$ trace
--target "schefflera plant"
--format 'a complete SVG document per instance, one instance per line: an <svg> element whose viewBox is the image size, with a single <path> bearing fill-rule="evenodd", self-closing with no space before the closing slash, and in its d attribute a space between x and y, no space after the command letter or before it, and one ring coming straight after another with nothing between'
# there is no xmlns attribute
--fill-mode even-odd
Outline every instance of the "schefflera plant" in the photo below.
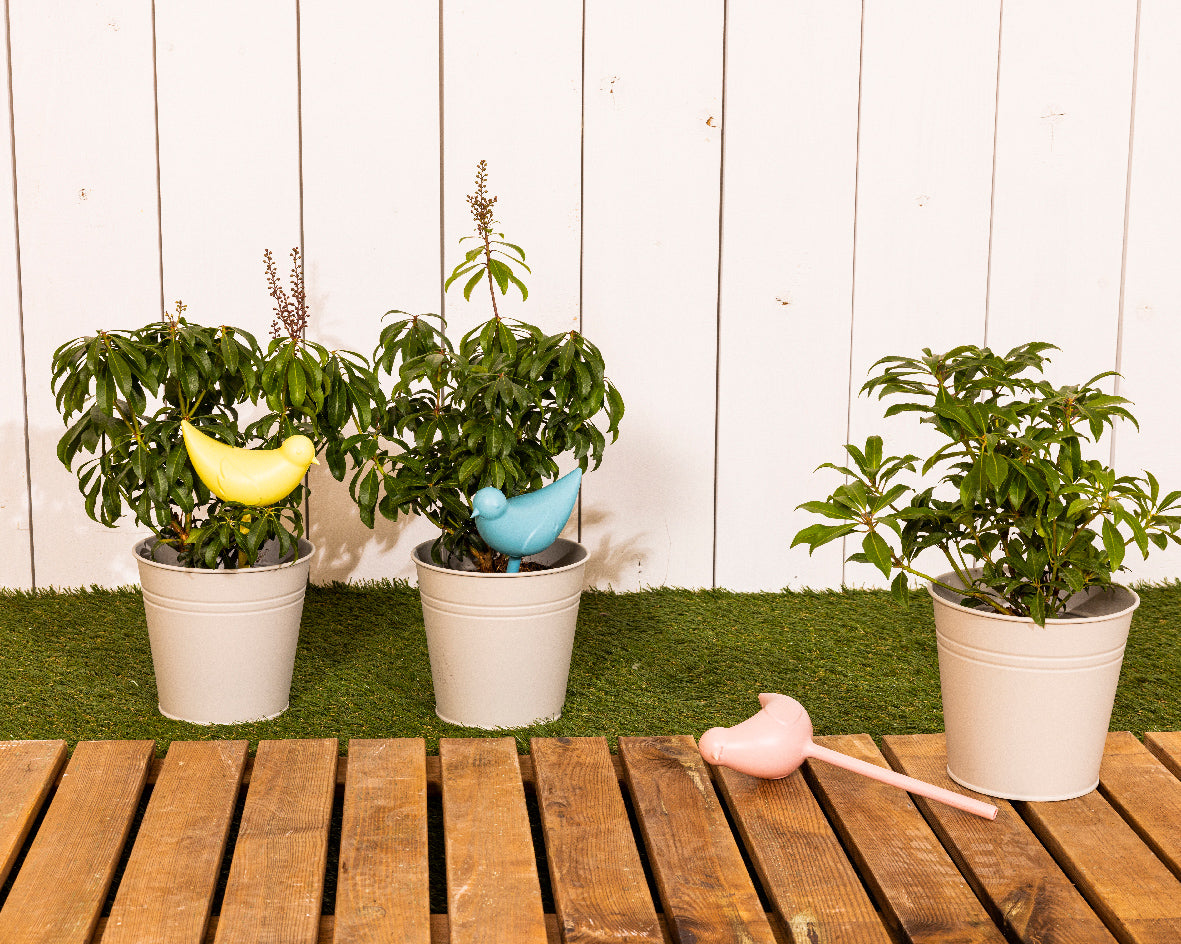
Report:
<svg viewBox="0 0 1181 944"><path fill-rule="evenodd" d="M1052 343L1030 341L1000 356L987 348L961 346L939 355L925 348L920 358L889 356L876 362L861 392L897 400L886 408L885 416L911 412L941 435L941 443L929 457L887 456L881 436L870 436L863 447L845 446L851 465L823 464L847 477L826 499L798 506L830 521L802 528L791 544L815 548L850 535L861 535L861 550L847 559L872 564L893 580L891 589L898 602L907 603L910 578L940 583L915 565L920 552L936 547L963 585L963 604L1031 619L1038 624L1064 615L1070 596L1093 587L1109 588L1132 545L1146 558L1151 548L1181 542L1181 490L1163 494L1156 477L1122 475L1087 454L1087 443L1094 443L1120 419L1137 425L1125 398L1103 391L1099 384L1116 372L1102 372L1080 385L1056 387L1042 376ZM941 484L916 487L931 474Z"/></svg>
<svg viewBox="0 0 1181 944"><path fill-rule="evenodd" d="M377 513L393 521L400 514L415 513L426 518L441 531L432 555L436 562L467 555L486 571L503 569L504 561L481 540L471 517L471 498L482 486L495 486L510 496L541 487L559 474L558 457L569 453L584 471L599 466L608 442L616 440L625 408L622 397L606 375L602 354L592 342L575 329L550 335L534 325L502 316L498 300L514 289L524 303L529 293L521 275L529 272L524 250L495 231L494 198L487 193L487 162L479 162L474 193L467 197L477 231L460 242L475 241L445 282L445 291L462 278L465 301L485 282L491 296L493 316L453 342L438 314L410 315L400 309L386 313L399 318L383 328L372 359L379 376L392 382L384 409L371 428L348 441L347 447L364 455L349 484L363 523L373 528Z"/></svg>
<svg viewBox="0 0 1181 944"><path fill-rule="evenodd" d="M343 479L349 458L344 443L347 423L368 424L381 394L366 358L348 351L331 351L305 338L307 319L301 258L294 249L290 295L281 286L269 250L264 256L276 316L266 352L249 332L232 326L198 324L185 319L186 305L177 301L175 312L135 329L103 330L64 343L53 354L51 383L59 412L69 427L57 445L58 460L76 473L88 516L112 528L128 513L138 525L150 529L161 545L174 547L181 565L203 568L253 566L265 542L277 541L280 554L293 553L304 530L302 484L282 501L261 508L222 501L212 494L192 469L183 441L182 418L227 445L272 449L297 432L311 437L337 479ZM267 410L247 426L239 411L262 400Z"/></svg>

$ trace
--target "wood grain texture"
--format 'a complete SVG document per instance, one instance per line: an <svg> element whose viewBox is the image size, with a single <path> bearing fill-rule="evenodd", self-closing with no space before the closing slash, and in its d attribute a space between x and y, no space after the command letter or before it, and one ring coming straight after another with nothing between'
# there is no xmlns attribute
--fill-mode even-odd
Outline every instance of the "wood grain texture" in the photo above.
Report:
<svg viewBox="0 0 1181 944"><path fill-rule="evenodd" d="M860 447L871 434L884 436L888 456L930 455L946 441L936 430L916 422L913 413L885 419L879 398L858 395L873 363L890 354L918 356L926 346L939 353L961 344L981 344L985 336L1000 12L1000 0L951 5L934 0L899 0L886 4L865 4L862 34L858 138L856 237L849 387L844 398L848 410L847 441ZM888 586L891 581L872 565L846 562L842 578L851 586ZM926 573L946 573L946 562L937 551L927 551L916 566ZM842 483L839 475L823 471L818 477L830 492ZM844 540L846 554L860 550L861 537ZM845 464L839 446L822 460Z"/></svg>
<svg viewBox="0 0 1181 944"><path fill-rule="evenodd" d="M611 940L661 941L661 932L606 740L602 738L532 739L531 751L537 774L537 794L545 836L547 858L557 914L565 944L591 944Z"/></svg>
<svg viewBox="0 0 1181 944"><path fill-rule="evenodd" d="M105 944L198 944L203 940L247 755L248 742L173 742L155 784L102 939Z"/></svg>
<svg viewBox="0 0 1181 944"><path fill-rule="evenodd" d="M0 742L0 886L4 883L59 771L67 758L66 742L60 740Z"/></svg>
<svg viewBox="0 0 1181 944"><path fill-rule="evenodd" d="M1080 944L1115 940L1009 802L992 800L998 808L997 819L991 822L919 796L911 796L965 878L998 923L1014 940L1036 944ZM945 737L941 734L883 737L883 752L894 768L910 776L953 791L971 794L947 777Z"/></svg>
<svg viewBox="0 0 1181 944"><path fill-rule="evenodd" d="M668 923L674 939L702 944L739 940L753 944L771 944L775 938L711 782L709 772L691 737L620 737L619 752Z"/></svg>
<svg viewBox="0 0 1181 944"><path fill-rule="evenodd" d="M276 942L312 944L317 940L327 853L328 834L334 795L338 743L335 739L260 741L256 754L215 939L216 944L265 944Z"/></svg>
<svg viewBox="0 0 1181 944"><path fill-rule="evenodd" d="M1176 776L1181 777L1181 732L1146 732L1144 742L1146 747Z"/></svg>
<svg viewBox="0 0 1181 944"><path fill-rule="evenodd" d="M30 545L28 447L25 429L26 396L22 345L10 341L23 340L21 302L17 211L14 186L2 186L0 192L0 330L10 342L0 348L0 533L6 537L0 544L0 586L26 589L32 587L32 553ZM0 181L15 181L12 123L0 121ZM0 91L11 93L11 73L7 41L0 48Z"/></svg>
<svg viewBox="0 0 1181 944"><path fill-rule="evenodd" d="M308 336L332 349L372 353L384 313L396 308L415 313L440 311L440 165L439 4L397 0L375 4L340 3L335 0L300 0L298 5L303 236L310 321ZM346 487L333 481L326 462L310 468L309 538L316 546L309 579L316 585L336 580L413 579L415 570L410 558L413 546L438 534L427 520L407 515L393 523L379 516L372 531L362 524ZM391 37L396 37L397 53L391 56Z"/></svg>
<svg viewBox="0 0 1181 944"><path fill-rule="evenodd" d="M423 739L392 739L388 740L350 740L348 748L349 761L345 792L336 900L335 941L339 944L424 944L430 940L427 841L425 749Z"/></svg>
<svg viewBox="0 0 1181 944"><path fill-rule="evenodd" d="M154 747L153 741L82 742L76 746L44 819L0 913L0 943L5 944L85 944L89 942L135 814Z"/></svg>
<svg viewBox="0 0 1181 944"><path fill-rule="evenodd" d="M1137 739L1130 732L1113 732L1108 735L1100 776L1100 792L1177 876L1181 878L1181 781Z"/></svg>
<svg viewBox="0 0 1181 944"><path fill-rule="evenodd" d="M759 780L726 768L717 768L720 792L731 812L768 897L795 944L875 944L892 940L800 770L781 780Z"/></svg>
<svg viewBox="0 0 1181 944"><path fill-rule="evenodd" d="M586 574L590 583L625 591L647 586L709 587L713 582L715 396L718 281L724 5L713 0L665 0L639 4L623 0L603 0L585 5L582 292L582 330L603 352L608 376L617 384L628 406L620 440L608 450L604 464L582 484L582 542L591 552Z"/></svg>
<svg viewBox="0 0 1181 944"><path fill-rule="evenodd" d="M1060 345L1047 376L1056 384L1075 383L1115 367L1130 133L1137 0L1118 0L1095 8L1093 17L1064 17L1056 0L1029 0L1005 6L1002 22L997 107L987 343L999 351L1036 338Z"/></svg>
<svg viewBox="0 0 1181 944"><path fill-rule="evenodd" d="M783 0L772 4L728 4L726 14L725 159L722 165L724 206L719 288L716 584L739 591L840 585L843 564L840 541L811 553L782 539L810 523L809 516L795 507L803 498L762 503L758 515L750 514L750 476L753 469L774 469L778 483L809 483L816 467L840 454L846 440L857 166L858 84L862 2L853 0L816 4L806 0ZM824 369L792 370L795 357L824 350ZM791 430L791 435L766 435L768 429Z"/></svg>
<svg viewBox="0 0 1181 944"><path fill-rule="evenodd" d="M50 384L51 353L62 343L102 328L126 328L157 319L161 306L152 5L128 0L100 0L82 5L64 0L49 0L39 4L6 4L11 45L12 107L25 371L36 583L42 588L136 583L139 574L129 549L147 532L126 518L119 529L109 529L87 518L76 478L57 460L56 443L66 428L55 406ZM86 553L61 554L59 542L87 549Z"/></svg>
<svg viewBox="0 0 1181 944"><path fill-rule="evenodd" d="M956 942L960 944L998 944L1005 940L905 791L821 762L806 761L808 779L813 782L850 856L887 919L913 944ZM888 766L868 734L816 738L817 744L881 766Z"/></svg>
<svg viewBox="0 0 1181 944"><path fill-rule="evenodd" d="M1053 856L1118 939L1129 944L1163 944L1181 939L1181 883L1097 790L1075 799L1055 802L1018 804L1018 809Z"/></svg>
<svg viewBox="0 0 1181 944"><path fill-rule="evenodd" d="M443 804L449 920L453 944L511 941L523 944L545 944L546 931L534 850L514 738L464 739L440 739L443 783Z"/></svg>
<svg viewBox="0 0 1181 944"><path fill-rule="evenodd" d="M1176 37L1181 35L1181 6L1172 0L1143 0L1139 3L1134 122L1126 221L1124 286L1122 299L1118 393L1132 401L1139 428L1122 422L1113 436L1115 468L1132 471L1150 469L1162 484L1181 482L1181 437L1177 437L1175 397L1161 394L1175 389L1176 359L1161 353L1181 350L1181 281L1174 276L1175 259L1181 258L1181 189L1177 174L1177 154L1181 152L1181 124L1175 120L1179 62ZM1122 583L1175 579L1181 572L1181 547L1172 543L1165 549L1154 548L1146 561L1137 552L1127 555ZM1143 631L1144 615L1139 616L1137 632Z"/></svg>

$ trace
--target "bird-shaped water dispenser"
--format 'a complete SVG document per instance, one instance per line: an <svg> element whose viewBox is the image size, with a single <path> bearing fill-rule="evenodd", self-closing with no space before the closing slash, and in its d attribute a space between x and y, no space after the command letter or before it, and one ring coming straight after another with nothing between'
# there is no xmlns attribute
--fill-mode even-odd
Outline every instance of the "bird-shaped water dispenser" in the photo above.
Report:
<svg viewBox="0 0 1181 944"><path fill-rule="evenodd" d="M288 437L277 449L248 449L229 446L199 431L186 420L181 423L186 450L197 474L214 495L223 500L256 507L270 505L283 499L293 491L312 464L318 464L313 443L308 437L298 434Z"/></svg>
<svg viewBox="0 0 1181 944"><path fill-rule="evenodd" d="M813 742L811 720L802 705L794 699L778 693L759 694L761 710L752 717L731 728L713 728L705 732L699 740L699 751L708 762L768 780L789 776L808 758L820 760L987 819L994 819L998 812L995 806L837 752Z"/></svg>
<svg viewBox="0 0 1181 944"><path fill-rule="evenodd" d="M509 558L507 573L519 573L522 557L539 553L552 545L570 517L579 491L582 473L579 467L555 481L537 490L507 498L500 489L490 486L480 489L473 497L473 516L479 534L490 547Z"/></svg>

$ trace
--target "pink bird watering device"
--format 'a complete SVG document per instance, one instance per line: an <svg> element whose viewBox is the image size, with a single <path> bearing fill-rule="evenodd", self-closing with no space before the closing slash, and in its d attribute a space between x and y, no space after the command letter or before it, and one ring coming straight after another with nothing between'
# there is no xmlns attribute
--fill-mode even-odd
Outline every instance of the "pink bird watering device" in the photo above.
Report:
<svg viewBox="0 0 1181 944"><path fill-rule="evenodd" d="M758 695L762 708L756 715L731 728L715 727L705 732L699 740L699 751L708 762L761 778L778 780L792 773L808 758L814 758L990 820L996 819L997 807L840 753L816 744L812 741L813 725L803 706L793 698L778 693L765 693Z"/></svg>

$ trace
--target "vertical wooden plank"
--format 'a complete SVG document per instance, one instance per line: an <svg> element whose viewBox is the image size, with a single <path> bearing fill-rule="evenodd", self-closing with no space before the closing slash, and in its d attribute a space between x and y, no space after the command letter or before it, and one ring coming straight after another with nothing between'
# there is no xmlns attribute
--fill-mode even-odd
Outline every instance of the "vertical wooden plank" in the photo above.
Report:
<svg viewBox="0 0 1181 944"><path fill-rule="evenodd" d="M162 256L165 306L171 309L176 298L188 304L187 318L200 323L229 324L251 330L265 346L273 316L263 265L263 249L272 249L280 274L286 280L290 249L300 244L298 85L295 0L267 0L243 5L229 0L195 4L157 4L156 27Z"/></svg>
<svg viewBox="0 0 1181 944"><path fill-rule="evenodd" d="M840 585L843 564L839 542L809 556L806 546L789 549L790 539L809 519L795 507L815 494L814 468L840 454L847 423L847 371L851 320L861 4L858 0L821 4L795 1L769 5L729 4L726 25L725 127L718 368L717 586L744 591ZM758 515L751 514L751 478L770 474L776 500L761 502Z"/></svg>
<svg viewBox="0 0 1181 944"><path fill-rule="evenodd" d="M784 926L790 929L794 944L807 944L812 941L839 941L860 944L886 944L892 939L800 771L780 780L759 780L726 768L717 768L720 791L737 824L763 886Z"/></svg>
<svg viewBox="0 0 1181 944"><path fill-rule="evenodd" d="M247 755L248 741L224 742L173 742L157 779L102 937L103 944L200 944L205 940L206 926Z"/></svg>
<svg viewBox="0 0 1181 944"><path fill-rule="evenodd" d="M138 804L154 748L153 741L83 742L77 745L44 819L0 913L0 941L4 944L85 944L90 941Z"/></svg>
<svg viewBox="0 0 1181 944"><path fill-rule="evenodd" d="M443 264L448 274L472 244L458 245L459 238L474 234L474 225L465 196L473 192L477 162L485 158L489 164L489 191L497 196L496 217L506 238L524 248L532 273L524 278L531 294L523 304L518 293L497 300L502 315L535 323L550 333L579 327L579 227L582 64L582 4L541 0L502 0L494 5L472 0L447 0L442 6L443 186ZM491 301L486 287L465 303L457 286L444 301L449 333L455 339L491 315Z"/></svg>
<svg viewBox="0 0 1181 944"><path fill-rule="evenodd" d="M1141 474L1145 468L1158 477L1165 492L1181 487L1181 439L1176 434L1176 409L1173 394L1177 362L1173 352L1181 351L1181 287L1174 275L1177 258L1181 258L1181 233L1175 223L1181 216L1181 187L1177 184L1176 157L1181 151L1181 125L1176 114L1176 90L1181 81L1181 59L1175 54L1181 33L1181 7L1167 0L1141 0L1134 124L1129 187L1121 352L1117 392L1133 401L1139 429L1122 423L1114 437L1114 461L1121 474ZM1128 580L1160 580L1181 577L1181 548L1171 544L1167 550L1155 549L1146 562L1133 549L1127 556Z"/></svg>
<svg viewBox="0 0 1181 944"><path fill-rule="evenodd" d="M445 738L440 741L443 787L443 809L450 938L453 944L512 941L524 944L545 944L547 939L536 865L515 742L512 738L462 740Z"/></svg>
<svg viewBox="0 0 1181 944"><path fill-rule="evenodd" d="M151 5L140 0L107 0L81 5L64 0L18 4L9 7L17 199L20 216L21 280L24 316L36 576L39 587L134 583L138 576L130 551L137 533L129 524L112 531L86 518L76 479L56 460L56 442L65 431L50 391L50 361L53 350L64 342L102 327L128 327L159 317L160 293ZM87 548L84 554L59 554L62 544Z"/></svg>
<svg viewBox="0 0 1181 944"><path fill-rule="evenodd" d="M592 554L587 579L621 591L657 585L710 586L713 580L713 521L722 70L724 4L716 0L635 4L615 0L587 4L585 33L583 331L602 348L608 370L628 405L622 435L601 468L583 483L582 538Z"/></svg>
<svg viewBox="0 0 1181 944"><path fill-rule="evenodd" d="M1076 799L1054 802L1020 804L1026 820L1101 918L1121 941L1139 944L1165 944L1181 938L1181 883L1096 790Z"/></svg>
<svg viewBox="0 0 1181 944"><path fill-rule="evenodd" d="M1054 0L1028 0L1005 5L1001 41L988 332L989 345L1001 351L1028 340L1044 339L1062 346L1052 365L1051 378L1058 383L1077 383L1115 365L1129 135L1136 0L1105 3L1084 17L1068 16Z"/></svg>
<svg viewBox="0 0 1181 944"><path fill-rule="evenodd" d="M1004 938L904 791L824 763L807 761L809 780L813 782L851 858L888 921L913 944L935 944L949 940L1001 944ZM818 738L824 746L881 766L887 766L868 734Z"/></svg>
<svg viewBox="0 0 1181 944"><path fill-rule="evenodd" d="M915 795L914 800L970 885L998 923L1014 939L1032 944L1065 944L1078 941L1113 942L1113 937L1009 803L997 800L998 816L991 822ZM942 734L907 736L888 736L883 739L883 751L893 767L909 775L944 788L965 792L946 775L946 740Z"/></svg>
<svg viewBox="0 0 1181 944"><path fill-rule="evenodd" d="M858 168L857 233L848 441L860 446L870 434L883 435L890 455L929 455L945 441L935 431L919 427L911 413L885 420L881 401L858 394L872 364L886 355L918 355L925 346L939 352L964 343L984 343L1000 3L947 4L932 0L909 0L903 3L867 2L864 23ZM843 577L850 585L883 586L889 583L872 565L846 564ZM937 552L926 559L936 575L948 569ZM829 490L839 484L839 475L825 472ZM860 538L846 542L846 551L860 550ZM844 454L833 451L828 461Z"/></svg>
<svg viewBox="0 0 1181 944"><path fill-rule="evenodd" d="M263 941L315 944L319 929L329 830L335 785L338 743L334 738L309 740L263 741L258 746L215 938L215 944L254 944Z"/></svg>
<svg viewBox="0 0 1181 944"><path fill-rule="evenodd" d="M430 940L429 884L427 857L426 769L423 739L394 739L390 740L350 740L349 746L333 939L337 944L395 944L427 944Z"/></svg>
<svg viewBox="0 0 1181 944"><path fill-rule="evenodd" d="M620 755L661 896L664 914L675 939L703 944L735 941L772 943L775 939L710 780L709 773L691 737L620 737Z"/></svg>
<svg viewBox="0 0 1181 944"><path fill-rule="evenodd" d="M0 886L5 881L61 767L66 762L67 752L65 742L60 740L16 741L0 742Z"/></svg>
<svg viewBox="0 0 1181 944"><path fill-rule="evenodd" d="M0 536L0 586L26 589L32 587L32 554L29 529L28 474L27 467L28 445L25 433L24 345L25 341L21 316L12 124L11 106L2 112L5 120L0 119L0 330L8 341L0 351ZM0 96L11 105L11 75L8 49L7 8L5 2L5 41L0 44Z"/></svg>
<svg viewBox="0 0 1181 944"><path fill-rule="evenodd" d="M545 843L558 920L564 944L595 944L605 940L660 939L660 928L606 741L601 738L532 739L531 750L537 777L537 795L546 839Z"/></svg>
<svg viewBox="0 0 1181 944"><path fill-rule="evenodd" d="M439 4L404 1L380 4L342 4L326 0L302 0L299 5L304 239L311 336L328 347L351 349L368 356L375 346L385 311L438 312L440 303L440 149ZM362 525L345 484L337 484L323 463L310 469L310 537L317 547L310 577L314 583L351 579L412 578L411 550L437 532L427 522L405 518L393 524L380 517L373 532Z"/></svg>

